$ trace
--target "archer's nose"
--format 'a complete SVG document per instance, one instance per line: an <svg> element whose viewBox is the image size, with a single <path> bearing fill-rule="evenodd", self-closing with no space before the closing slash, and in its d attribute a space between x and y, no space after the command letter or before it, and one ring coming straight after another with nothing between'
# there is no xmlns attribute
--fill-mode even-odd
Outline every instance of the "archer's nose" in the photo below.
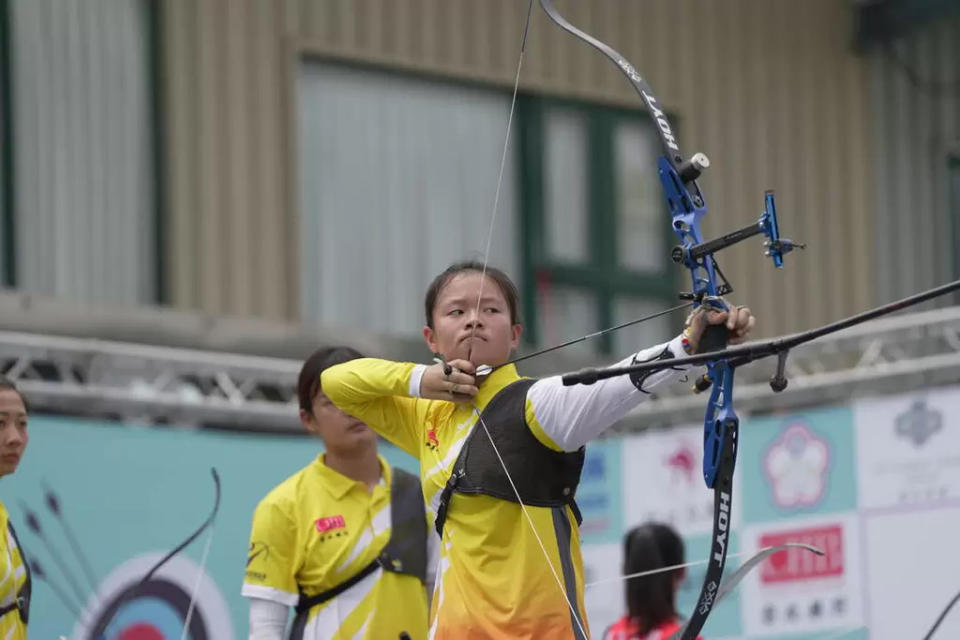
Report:
<svg viewBox="0 0 960 640"><path fill-rule="evenodd" d="M466 327L471 329L483 327L483 322L476 310L469 311L467 316Z"/></svg>

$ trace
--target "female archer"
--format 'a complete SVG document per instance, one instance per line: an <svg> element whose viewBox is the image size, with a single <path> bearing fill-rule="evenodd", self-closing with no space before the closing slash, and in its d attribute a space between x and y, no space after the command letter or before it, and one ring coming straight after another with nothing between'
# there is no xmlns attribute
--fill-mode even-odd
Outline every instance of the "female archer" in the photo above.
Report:
<svg viewBox="0 0 960 640"><path fill-rule="evenodd" d="M426 294L424 339L443 362L432 366L365 358L333 366L322 373L322 387L332 402L420 460L420 476L429 517L441 537L441 556L432 604L430 637L438 640L482 638L587 639L583 600L583 570L578 531L579 514L574 498L584 457L584 445L627 414L656 388L680 378L682 370L665 370L642 377L616 377L588 386L563 387L559 375L538 380L521 378L509 360L521 337L517 288L503 272L472 261L451 265L432 282ZM681 336L632 354L619 364L677 358L694 352L707 324L726 325L731 343L743 341L755 323L749 309L733 308L728 312L694 312Z"/></svg>
<svg viewBox="0 0 960 640"><path fill-rule="evenodd" d="M419 640L427 634L429 587L434 566L428 559L435 551L437 539L427 527L419 478L389 465L377 452L377 438L367 425L332 406L320 384L320 373L331 366L360 358L361 354L347 347L330 347L317 350L302 364L297 387L301 421L308 432L322 439L325 452L277 486L258 504L253 519L250 549L242 592L250 601L250 638L254 640L305 640L322 639L395 640L404 632ZM289 632L285 634L290 606L297 612Z"/></svg>
<svg viewBox="0 0 960 640"><path fill-rule="evenodd" d="M31 579L30 572L4 504L0 503L0 598L0 633L4 639L26 640L31 590ZM28 410L25 398L11 381L0 375L0 477L11 475L15 472L21 460L28 442L27 424L28 420Z"/></svg>

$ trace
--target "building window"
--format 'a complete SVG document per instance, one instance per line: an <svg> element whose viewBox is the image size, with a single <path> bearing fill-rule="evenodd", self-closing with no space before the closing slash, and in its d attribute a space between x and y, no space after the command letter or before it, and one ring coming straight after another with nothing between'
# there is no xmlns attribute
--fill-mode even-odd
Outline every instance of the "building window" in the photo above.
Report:
<svg viewBox="0 0 960 640"><path fill-rule="evenodd" d="M521 257L523 277L526 338L534 345L546 346L617 324L676 304L675 270L668 256L673 240L655 168L660 144L648 116L636 111L528 97L520 103L521 227ZM576 346L585 354L624 353L670 336L670 317L664 317Z"/></svg>
<svg viewBox="0 0 960 640"><path fill-rule="evenodd" d="M14 284L13 225L13 192L12 187L13 175L12 132L10 76L11 72L10 55L9 8L7 0L0 0L0 285L7 287Z"/></svg>
<svg viewBox="0 0 960 640"><path fill-rule="evenodd" d="M304 321L335 327L348 327L397 336L409 336L424 323L422 296L432 278L455 261L484 258L511 96L485 87L309 59L304 61L299 70L301 258L301 313ZM508 155L490 252L490 263L516 275L517 244L515 156ZM362 295L357 295L357 282L365 282Z"/></svg>
<svg viewBox="0 0 960 640"><path fill-rule="evenodd" d="M3 16L0 32L2 75L2 144L3 208L0 241L5 282L23 291L91 303L134 304L155 302L158 296L157 195L154 137L156 125L151 28L152 4L139 0L88 0L79 4L47 0L0 2Z"/></svg>

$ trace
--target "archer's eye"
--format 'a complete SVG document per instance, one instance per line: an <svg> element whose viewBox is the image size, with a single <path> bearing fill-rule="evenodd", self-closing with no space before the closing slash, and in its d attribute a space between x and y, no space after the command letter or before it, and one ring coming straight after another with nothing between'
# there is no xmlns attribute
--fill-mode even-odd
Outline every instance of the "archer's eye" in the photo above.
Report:
<svg viewBox="0 0 960 640"><path fill-rule="evenodd" d="M460 309L453 309L449 311L447 315L452 316L458 316L463 314L463 311Z"/></svg>

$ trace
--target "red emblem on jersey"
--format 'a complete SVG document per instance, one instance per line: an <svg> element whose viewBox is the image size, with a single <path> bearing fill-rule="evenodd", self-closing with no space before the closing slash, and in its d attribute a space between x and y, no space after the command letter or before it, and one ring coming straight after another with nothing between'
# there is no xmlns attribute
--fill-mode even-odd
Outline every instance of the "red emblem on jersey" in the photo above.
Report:
<svg viewBox="0 0 960 640"><path fill-rule="evenodd" d="M324 517L318 518L315 522L315 527L318 533L324 533L332 530L345 528L345 521L343 515L337 515L335 516Z"/></svg>
<svg viewBox="0 0 960 640"><path fill-rule="evenodd" d="M439 443L436 435L436 431L433 427L427 430L427 446L432 449L435 450L439 448Z"/></svg>

